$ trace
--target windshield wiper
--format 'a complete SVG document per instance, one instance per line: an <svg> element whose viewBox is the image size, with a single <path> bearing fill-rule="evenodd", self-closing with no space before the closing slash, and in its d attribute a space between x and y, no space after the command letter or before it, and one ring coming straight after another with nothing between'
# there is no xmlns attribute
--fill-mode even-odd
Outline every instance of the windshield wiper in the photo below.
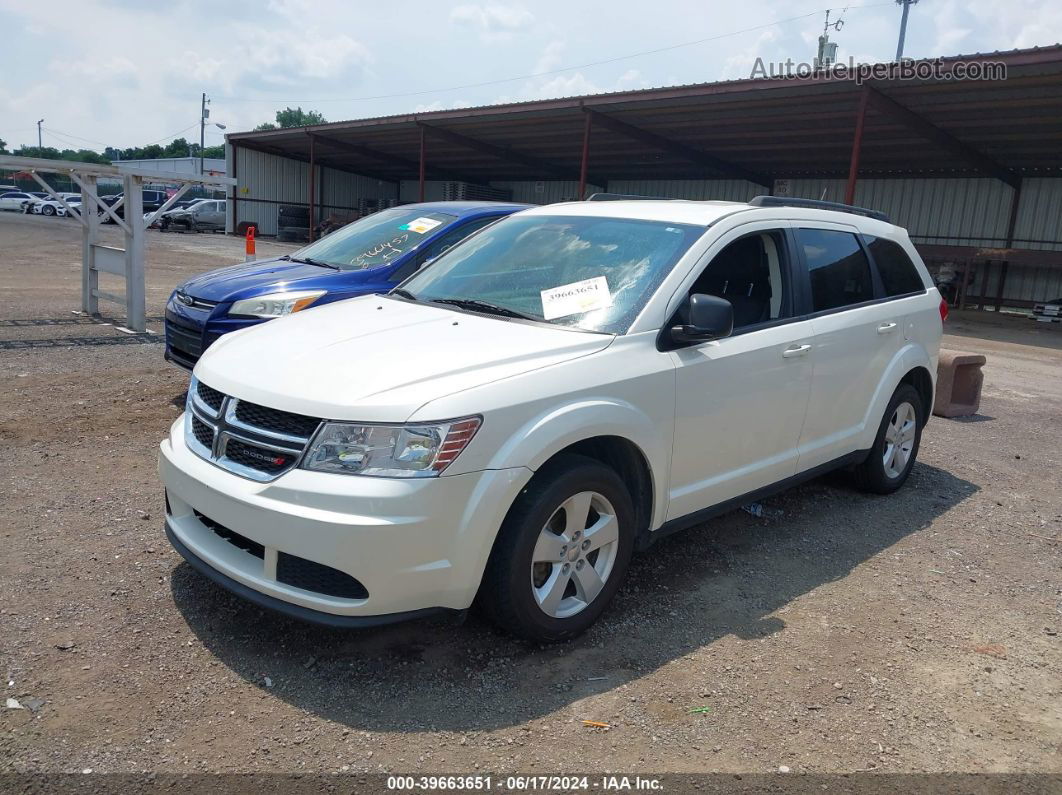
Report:
<svg viewBox="0 0 1062 795"><path fill-rule="evenodd" d="M281 259L289 260L290 261L324 267L336 270L341 270L337 265L307 257L295 257L291 255L284 255Z"/></svg>
<svg viewBox="0 0 1062 795"><path fill-rule="evenodd" d="M402 288L395 288L388 294L394 295L411 300L415 302L419 300L415 295L406 290Z"/></svg>
<svg viewBox="0 0 1062 795"><path fill-rule="evenodd" d="M541 319L509 308L474 299L445 298L443 299L431 299L431 303L450 305L460 308L507 317L536 321L541 321Z"/></svg>

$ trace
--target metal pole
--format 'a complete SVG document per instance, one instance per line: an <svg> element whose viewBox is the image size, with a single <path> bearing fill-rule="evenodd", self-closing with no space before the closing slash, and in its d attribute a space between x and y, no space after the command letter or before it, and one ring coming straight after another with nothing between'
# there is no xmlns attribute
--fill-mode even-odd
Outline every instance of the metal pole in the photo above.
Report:
<svg viewBox="0 0 1062 795"><path fill-rule="evenodd" d="M94 175L86 175L83 180L87 189L82 191L82 311L90 315L98 315L98 273L95 262L95 247L97 243L100 220L98 216L97 201L97 184L98 178Z"/></svg>
<svg viewBox="0 0 1062 795"><path fill-rule="evenodd" d="M201 177L204 173L204 153L203 153L205 141L206 99L205 91L202 95L201 104L200 140L199 174Z"/></svg>
<svg viewBox="0 0 1062 795"><path fill-rule="evenodd" d="M1013 247L1023 182L1019 180L1013 193L1007 231L1006 246L1008 250ZM995 311L999 312L1002 306L1004 290L1009 261L1005 260L1001 263L995 301Z"/></svg>
<svg viewBox="0 0 1062 795"><path fill-rule="evenodd" d="M315 208L315 139L313 135L310 135L309 158L309 184L308 188L309 200L309 242L315 241L315 226L314 222Z"/></svg>
<svg viewBox="0 0 1062 795"><path fill-rule="evenodd" d="M425 160L426 156L425 137L425 130L423 126L420 129L419 165L419 202L425 201Z"/></svg>
<svg viewBox="0 0 1062 795"><path fill-rule="evenodd" d="M902 6L902 14L900 31L895 59L898 63L902 58L905 42L906 31L910 8L911 5L919 0L897 0Z"/></svg>
<svg viewBox="0 0 1062 795"><path fill-rule="evenodd" d="M579 182L578 195L578 200L581 201L585 199L588 168L589 147L592 123L592 113L586 112L585 117Z"/></svg>
<svg viewBox="0 0 1062 795"><path fill-rule="evenodd" d="M238 234L239 219L238 218L238 183L234 183L231 187L232 234ZM230 176L236 179L238 174L237 161L238 163L238 148L237 144L231 143L232 167L232 172Z"/></svg>
<svg viewBox="0 0 1062 795"><path fill-rule="evenodd" d="M38 132L38 148L39 150L43 149L42 140L41 130L41 126L44 120L42 119L37 122Z"/></svg>
<svg viewBox="0 0 1062 795"><path fill-rule="evenodd" d="M128 174L124 178L125 204L124 216L129 229L125 236L125 295L127 314L127 327L140 333L146 331L146 305L144 257L143 182L143 177Z"/></svg>
<svg viewBox="0 0 1062 795"><path fill-rule="evenodd" d="M855 193L864 127L865 118L869 95L869 87L864 85L861 94L850 161L850 166L845 195L845 204L854 204Z"/></svg>

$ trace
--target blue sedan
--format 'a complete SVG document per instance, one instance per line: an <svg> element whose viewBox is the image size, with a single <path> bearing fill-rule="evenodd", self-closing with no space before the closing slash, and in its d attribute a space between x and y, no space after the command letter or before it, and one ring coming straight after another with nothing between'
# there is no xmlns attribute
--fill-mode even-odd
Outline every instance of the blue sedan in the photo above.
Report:
<svg viewBox="0 0 1062 795"><path fill-rule="evenodd" d="M222 335L311 307L366 294L387 292L433 258L493 221L529 207L522 204L471 201L418 203L384 210L359 220L290 255L223 268L190 279L173 291L166 308L166 359L190 370L206 348Z"/></svg>

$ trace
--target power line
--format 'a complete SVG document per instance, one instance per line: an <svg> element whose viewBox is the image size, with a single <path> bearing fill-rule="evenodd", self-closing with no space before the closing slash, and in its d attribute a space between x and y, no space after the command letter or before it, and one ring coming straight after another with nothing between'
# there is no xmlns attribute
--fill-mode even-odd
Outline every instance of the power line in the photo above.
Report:
<svg viewBox="0 0 1062 795"><path fill-rule="evenodd" d="M71 139L96 144L102 146L108 146L105 143L98 141L67 133L49 128L43 128L45 132L56 137Z"/></svg>
<svg viewBox="0 0 1062 795"><path fill-rule="evenodd" d="M177 136L189 131L199 126L199 121L185 128L174 133L160 138L143 145L144 147L149 146L166 141L173 141Z"/></svg>
<svg viewBox="0 0 1062 795"><path fill-rule="evenodd" d="M707 43L796 21L819 15L830 9L819 9L815 11L718 35L601 60L539 72L442 88L347 98L285 99L276 98L214 97L230 102L269 103L303 103L354 102L413 97L510 83L537 77L549 76L575 70L599 66ZM848 7L844 11L892 5L893 0Z"/></svg>

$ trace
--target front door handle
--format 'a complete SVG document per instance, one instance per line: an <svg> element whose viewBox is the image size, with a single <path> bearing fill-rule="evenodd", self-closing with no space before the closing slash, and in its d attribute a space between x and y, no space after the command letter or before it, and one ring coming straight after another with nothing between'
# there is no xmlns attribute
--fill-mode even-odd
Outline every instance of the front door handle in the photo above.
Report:
<svg viewBox="0 0 1062 795"><path fill-rule="evenodd" d="M791 358L806 355L811 349L813 347L809 344L803 344L790 347L784 350L782 353L782 358Z"/></svg>
<svg viewBox="0 0 1062 795"><path fill-rule="evenodd" d="M886 334L891 332L897 328L897 323L893 322L888 322L882 324L878 326L877 331L878 334Z"/></svg>

